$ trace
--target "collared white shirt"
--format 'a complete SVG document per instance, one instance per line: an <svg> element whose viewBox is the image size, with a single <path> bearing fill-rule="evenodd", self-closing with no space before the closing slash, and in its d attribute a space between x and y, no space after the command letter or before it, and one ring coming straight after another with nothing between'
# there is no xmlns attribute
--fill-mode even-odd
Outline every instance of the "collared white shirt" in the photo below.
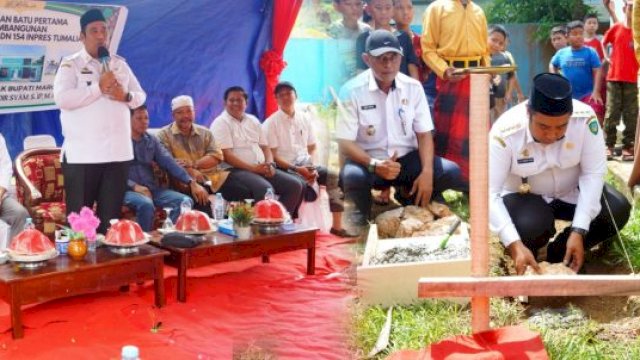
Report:
<svg viewBox="0 0 640 360"><path fill-rule="evenodd" d="M216 117L210 127L214 137L214 141L218 144L222 150L231 149L233 154L245 162L251 164L258 164L265 162L265 156L260 146L267 146L267 140L259 121L255 116L245 113L240 121L235 119L225 110L217 117ZM229 164L223 162L223 168L230 168Z"/></svg>
<svg viewBox="0 0 640 360"><path fill-rule="evenodd" d="M5 195L6 197L8 193L12 175L12 163L11 158L4 138L0 133L0 187L6 189Z"/></svg>
<svg viewBox="0 0 640 360"><path fill-rule="evenodd" d="M392 156L395 151L401 157L418 148L416 133L423 133L433 130L433 124L427 101L421 83L401 73L397 74L394 87L387 94L380 90L370 68L346 83L340 91L340 98L343 102L338 111L336 134L337 139L354 141L371 156L378 159L386 159Z"/></svg>
<svg viewBox="0 0 640 360"><path fill-rule="evenodd" d="M102 65L99 60L91 57L84 49L63 59L54 80L54 98L61 111L62 132L65 138L62 147L68 163L100 163L131 160L133 156L130 123L130 108L135 108L143 104L146 99L146 95L135 76L123 58L113 54L110 59L109 67L124 90L132 95L132 100L128 103L112 100L107 95L103 95L99 87L99 81L102 70Z"/></svg>
<svg viewBox="0 0 640 360"><path fill-rule="evenodd" d="M554 143L546 145L536 142L530 132L526 103L519 104L502 115L493 126L490 133L490 167L489 171L490 185L490 221L491 231L498 234L503 244L507 246L520 238L503 202L502 196L518 191L525 177L531 188L530 193L541 195L548 203L556 199L577 205L571 225L587 230L591 222L598 214L601 208L600 201L606 169L605 146L603 132L592 109L583 103L573 99L573 114L569 121L565 137Z"/></svg>
<svg viewBox="0 0 640 360"><path fill-rule="evenodd" d="M280 109L274 113L264 122L262 126L267 138L269 148L273 149L277 147L277 154L289 163L299 165L309 161L310 157L308 151L308 146L316 144L316 140L313 128L310 119L311 114L306 110L296 107L294 115L290 116Z"/></svg>

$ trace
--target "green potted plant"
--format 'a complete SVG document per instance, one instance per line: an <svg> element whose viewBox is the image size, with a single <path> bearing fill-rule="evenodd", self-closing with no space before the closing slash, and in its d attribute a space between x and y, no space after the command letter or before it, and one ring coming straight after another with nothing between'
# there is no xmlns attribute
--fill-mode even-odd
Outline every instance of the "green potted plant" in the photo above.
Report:
<svg viewBox="0 0 640 360"><path fill-rule="evenodd" d="M238 238L242 240L247 239L251 237L251 229L250 225L252 221L254 216L252 207L246 203L239 203L232 207L229 212L229 216L233 221L234 230Z"/></svg>

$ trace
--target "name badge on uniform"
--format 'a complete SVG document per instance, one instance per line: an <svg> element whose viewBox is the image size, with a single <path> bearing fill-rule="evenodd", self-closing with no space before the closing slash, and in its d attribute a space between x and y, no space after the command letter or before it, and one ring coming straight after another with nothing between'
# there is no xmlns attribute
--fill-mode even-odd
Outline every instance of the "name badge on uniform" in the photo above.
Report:
<svg viewBox="0 0 640 360"><path fill-rule="evenodd" d="M517 160L518 165L519 164L523 164L530 163L534 162L534 158L530 157L531 158L522 158Z"/></svg>
<svg viewBox="0 0 640 360"><path fill-rule="evenodd" d="M81 69L81 74L93 74L93 72L89 69L85 67L86 68Z"/></svg>
<svg viewBox="0 0 640 360"><path fill-rule="evenodd" d="M376 109L376 105L374 104L370 105L365 105L361 106L361 110L371 110Z"/></svg>
<svg viewBox="0 0 640 360"><path fill-rule="evenodd" d="M534 162L534 158L530 156L528 149L525 148L520 154L522 157L521 159L520 157L517 161L518 164L523 164L530 163Z"/></svg>

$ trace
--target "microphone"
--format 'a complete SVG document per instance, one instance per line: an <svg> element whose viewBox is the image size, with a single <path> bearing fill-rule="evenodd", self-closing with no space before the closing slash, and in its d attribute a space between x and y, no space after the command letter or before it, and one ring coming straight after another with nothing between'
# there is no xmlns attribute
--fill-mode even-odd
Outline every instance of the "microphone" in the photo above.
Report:
<svg viewBox="0 0 640 360"><path fill-rule="evenodd" d="M103 72L108 72L110 71L109 64L110 58L110 54L107 48L103 46L98 47L98 57L101 63L103 68Z"/></svg>

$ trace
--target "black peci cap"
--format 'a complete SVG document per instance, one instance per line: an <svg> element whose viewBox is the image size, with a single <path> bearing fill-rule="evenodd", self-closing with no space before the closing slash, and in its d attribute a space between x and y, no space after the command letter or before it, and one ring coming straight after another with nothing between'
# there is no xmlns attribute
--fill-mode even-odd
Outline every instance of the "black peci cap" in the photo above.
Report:
<svg viewBox="0 0 640 360"><path fill-rule="evenodd" d="M296 93L296 90L294 86L290 82L286 81L282 81L277 84L274 90L274 94L277 95L281 90L285 89L289 89Z"/></svg>
<svg viewBox="0 0 640 360"><path fill-rule="evenodd" d="M572 90L569 80L560 75L549 73L542 73L535 76L533 80L533 84L529 101L529 106L531 110L537 112L550 116L558 116L573 113L572 94Z"/></svg>
<svg viewBox="0 0 640 360"><path fill-rule="evenodd" d="M96 9L90 9L81 16L80 20L81 30L84 31L85 27L90 23L96 21L101 21L106 22L106 20L103 14L100 10Z"/></svg>

